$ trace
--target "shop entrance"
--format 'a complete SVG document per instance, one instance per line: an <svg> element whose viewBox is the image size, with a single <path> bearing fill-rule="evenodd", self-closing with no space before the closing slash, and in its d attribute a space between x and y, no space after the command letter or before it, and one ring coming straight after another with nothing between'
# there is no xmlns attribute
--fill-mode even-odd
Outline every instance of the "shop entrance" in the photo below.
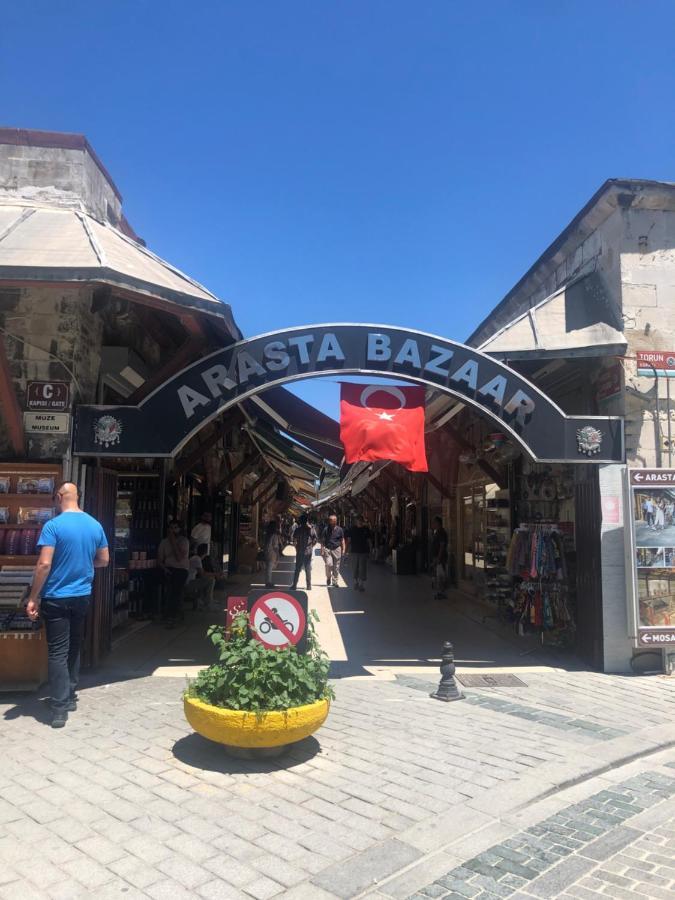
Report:
<svg viewBox="0 0 675 900"><path fill-rule="evenodd" d="M434 634L444 626L465 637L469 645L457 648L459 655L471 657L474 665L499 665L498 658L511 660L511 665L526 666L536 657L555 665L584 664L601 669L603 640L600 536L601 520L598 466L535 462L502 433L492 432L493 425L466 408L453 420L453 436L428 432L429 476L413 476L392 463L372 473L369 485L353 494L329 496L325 508L336 509L347 523L358 512L376 526L378 568L374 576L381 583L388 566L398 585L387 582L387 598L405 597L410 617L402 633L419 638L429 624L427 643L433 644ZM437 586L431 529L438 516L449 538L443 585ZM500 636L511 648L511 654L495 652ZM339 624L353 634L357 624L347 619ZM412 568L396 566L400 558L413 560ZM366 478L363 471L352 480L360 486Z"/></svg>
<svg viewBox="0 0 675 900"><path fill-rule="evenodd" d="M74 452L80 458L175 458L200 431L236 406L274 387L309 378L345 375L391 378L424 385L436 396L452 398L463 412L452 424L453 450L439 448L441 466L454 467L454 477L437 488L433 473L412 483L406 472L387 466L377 481L365 472L360 492L351 492L343 504L339 489L335 500L344 521L361 507L376 529L375 554L401 578L414 571L429 573L429 527L440 512L450 534L447 582L464 595L482 601L497 620L511 618L516 630L554 630L572 603L572 590L560 591L559 581L578 583L571 566L576 563L575 522L564 507L565 491L577 492L578 472L595 463L624 462L623 421L618 417L568 416L545 393L516 370L472 348L440 337L389 326L355 325L317 325L270 333L223 348L178 372L136 406L79 406L74 423ZM493 440L493 461L471 459L466 438L467 428L479 433L479 443ZM256 531L258 522L256 502L236 513ZM279 486L262 479L257 501ZM499 474L493 465L500 458Z"/></svg>

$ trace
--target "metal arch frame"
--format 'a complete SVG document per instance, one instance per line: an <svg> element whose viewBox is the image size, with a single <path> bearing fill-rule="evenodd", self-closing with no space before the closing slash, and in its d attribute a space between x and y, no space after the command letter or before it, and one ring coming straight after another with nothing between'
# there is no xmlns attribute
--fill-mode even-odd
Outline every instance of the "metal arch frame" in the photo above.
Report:
<svg viewBox="0 0 675 900"><path fill-rule="evenodd" d="M153 456L174 457L200 429L235 405L274 387L306 379L340 375L365 375L419 384L443 392L476 409L509 434L536 462L623 462L625 457L622 417L585 416L569 416L537 386L499 360L463 343L425 332L390 325L363 323L324 323L277 330L258 335L215 350L181 370L155 389L136 406L80 406L76 413L74 453L78 455ZM95 448L83 436L83 430L92 425L95 416L120 416L122 421L129 419L132 425L144 426L143 415L157 405L158 396L165 394L173 396L186 381L219 360L226 364L228 375L233 374L240 354L259 348L262 355L272 341L289 341L293 336L302 335L318 342L328 335L342 337L343 342L352 336L395 335L403 342L409 339L438 342L453 353L442 362L449 364L455 351L461 351L468 361L484 362L487 367L513 382L518 389L525 387L537 406L545 409L555 422L576 424L613 423L620 431L620 450L610 459L602 457L540 456L509 421L490 408L489 401L482 402L476 397L449 385L450 370L446 374L445 382L421 374L430 366L431 359L416 372L395 370L364 364L333 365L318 367L322 361L315 358L307 370L300 367L308 364L292 360L286 363L283 371L278 368L266 371L263 378L249 387L243 388L238 384L220 397L204 397L212 408L196 416L194 427L183 431L174 444L159 450L148 447L126 451L121 440L109 449ZM147 433L155 436L167 422L156 414L155 427ZM286 347L284 354L289 357L291 351ZM396 366L404 363L389 362Z"/></svg>

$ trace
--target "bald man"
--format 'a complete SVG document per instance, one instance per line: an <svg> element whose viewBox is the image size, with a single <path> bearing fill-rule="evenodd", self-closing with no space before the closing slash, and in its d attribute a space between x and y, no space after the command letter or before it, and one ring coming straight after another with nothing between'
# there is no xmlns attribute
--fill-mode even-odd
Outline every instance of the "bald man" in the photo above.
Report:
<svg viewBox="0 0 675 900"><path fill-rule="evenodd" d="M94 569L106 567L109 563L108 543L101 524L79 508L77 485L66 482L58 487L53 497L58 515L43 526L38 542L40 552L26 606L27 615L34 621L41 615L45 622L48 652L48 674L53 715L52 727L59 728L66 724L69 711L76 711L76 689L79 677L81 640L85 620L91 597Z"/></svg>

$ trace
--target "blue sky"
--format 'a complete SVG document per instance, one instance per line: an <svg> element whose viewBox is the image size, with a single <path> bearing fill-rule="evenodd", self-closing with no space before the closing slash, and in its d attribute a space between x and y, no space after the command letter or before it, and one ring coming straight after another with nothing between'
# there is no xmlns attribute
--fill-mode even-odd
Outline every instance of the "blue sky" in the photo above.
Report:
<svg viewBox="0 0 675 900"><path fill-rule="evenodd" d="M330 320L386 322L464 339L608 176L675 180L675 65L675 3L670 0L586 0L582 2L402 2L398 0L234 2L29 0L5 5L0 30L1 124L86 133L123 193L127 216L152 249L197 278L230 304L245 335L290 325ZM332 413L337 409L337 388L307 383L302 394Z"/></svg>

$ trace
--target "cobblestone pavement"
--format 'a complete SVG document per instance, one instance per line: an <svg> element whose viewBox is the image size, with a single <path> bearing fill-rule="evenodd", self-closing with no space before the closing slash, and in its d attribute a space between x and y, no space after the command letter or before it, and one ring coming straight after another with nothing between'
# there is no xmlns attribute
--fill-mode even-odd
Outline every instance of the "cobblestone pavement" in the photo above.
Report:
<svg viewBox="0 0 675 900"><path fill-rule="evenodd" d="M429 682L415 678L337 681L337 697L325 727L280 761L254 762L234 760L190 731L182 713L183 679L145 677L83 686L78 710L61 732L49 729L46 705L38 699L0 696L0 898L152 897L326 898L436 896L502 896L537 891L557 866L576 866L585 881L570 896L665 896L670 889L665 859L672 854L672 807L647 829L639 825L673 793L675 770L663 766L664 748L675 745L675 694L668 678L627 678L575 672L527 674L524 688L466 690L468 700L446 705L428 698ZM597 856L598 828L630 838L631 857ZM635 758L636 771L613 768Z"/></svg>
<svg viewBox="0 0 675 900"><path fill-rule="evenodd" d="M574 898L621 897L675 897L675 809L675 805L663 802L675 795L675 776L646 772L604 789L471 858L410 896L410 900L433 897L454 899L471 898L482 900L498 897Z"/></svg>

